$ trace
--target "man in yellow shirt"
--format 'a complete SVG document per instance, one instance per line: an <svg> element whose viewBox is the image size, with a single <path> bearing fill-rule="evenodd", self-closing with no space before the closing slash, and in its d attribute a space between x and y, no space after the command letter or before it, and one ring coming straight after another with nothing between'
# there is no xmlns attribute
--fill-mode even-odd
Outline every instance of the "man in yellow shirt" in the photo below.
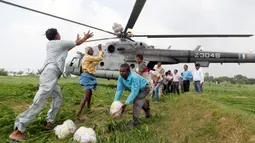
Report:
<svg viewBox="0 0 255 143"><path fill-rule="evenodd" d="M90 109L90 105L92 93L92 89L96 90L97 85L96 76L95 78L96 69L95 69L98 63L103 59L103 56L102 47L100 43L98 46L99 51L99 55L97 56L93 56L94 52L92 48L91 47L87 47L85 50L85 55L82 60L82 73L80 77L79 83L83 86L84 86L85 94L80 104L80 108L77 114L77 119L80 120L87 120L87 117L85 116L81 116L81 113L87 101L87 108Z"/></svg>

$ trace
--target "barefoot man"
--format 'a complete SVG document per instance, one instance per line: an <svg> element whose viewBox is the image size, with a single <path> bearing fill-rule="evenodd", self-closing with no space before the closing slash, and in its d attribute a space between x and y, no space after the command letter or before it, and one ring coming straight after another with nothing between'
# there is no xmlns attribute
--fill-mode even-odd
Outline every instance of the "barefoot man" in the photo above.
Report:
<svg viewBox="0 0 255 143"><path fill-rule="evenodd" d="M92 93L92 89L96 90L97 86L96 75L95 77L96 71L96 67L98 63L102 60L103 60L103 56L102 47L100 43L98 46L99 52L98 56L93 56L94 54L94 52L92 48L91 47L87 47L85 50L85 55L82 60L82 73L80 77L79 83L84 87L84 96L81 101L80 104L80 108L77 114L76 115L78 120L85 120L89 119L85 116L81 115L83 109L86 103L87 103L87 108L90 109Z"/></svg>

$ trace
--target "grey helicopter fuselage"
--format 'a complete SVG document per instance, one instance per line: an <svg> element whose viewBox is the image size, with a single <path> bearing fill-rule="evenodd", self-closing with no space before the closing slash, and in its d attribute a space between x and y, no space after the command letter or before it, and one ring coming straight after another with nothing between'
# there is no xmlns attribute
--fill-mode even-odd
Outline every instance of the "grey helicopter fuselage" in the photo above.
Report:
<svg viewBox="0 0 255 143"><path fill-rule="evenodd" d="M223 52L201 51L199 50L200 46L193 50L182 50L160 49L156 49L152 46L148 46L145 42L135 42L124 40L119 41L109 42L103 45L103 49L104 55L103 60L97 65L96 70L96 77L110 79L117 79L119 75L119 69L121 64L126 63L130 65L132 71L135 71L138 66L135 61L136 55L140 54L144 56L144 61L148 68L152 69L159 60L163 64L193 63L200 63L201 67L208 67L210 63L255 63L255 54L249 53L231 53ZM81 67L82 57L85 55L82 53L77 53L77 55L70 61L66 64L66 68L65 73L67 75L73 74L79 76L81 73ZM94 55L98 55L98 50L97 46L92 47L94 51Z"/></svg>

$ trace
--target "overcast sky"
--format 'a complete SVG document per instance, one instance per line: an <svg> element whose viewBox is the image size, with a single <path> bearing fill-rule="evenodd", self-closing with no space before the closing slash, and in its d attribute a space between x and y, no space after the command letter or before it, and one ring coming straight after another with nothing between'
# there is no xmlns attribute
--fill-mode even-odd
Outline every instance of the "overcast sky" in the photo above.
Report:
<svg viewBox="0 0 255 143"><path fill-rule="evenodd" d="M135 34L218 34L222 33L238 34L255 34L255 0L157 0L147 0L143 9L135 25L133 30ZM89 29L89 28L78 25L29 11L0 3L0 68L14 71L25 70L26 68L35 69L39 69L43 65L46 55L46 46L47 40L43 34L49 27L57 28L61 35L61 38L65 40L75 40L77 32L81 35ZM9 0L7 1L49 13L77 21L107 30L112 31L112 24L116 22L121 24L125 27L134 4L135 0L35 0ZM203 51L240 52L251 52L255 53L255 36L248 38L221 38L161 39L156 39L136 38L137 41L143 41L158 48L162 49L172 45L172 49L184 49L191 50L195 49L198 44L202 45ZM233 76L237 74L242 74L246 76L255 78L254 72L255 68L255 64L210 64L210 68L203 68L204 72L208 72L213 76ZM76 51L84 51L85 46L99 44L98 43L86 43L76 48L69 53L67 61L76 55ZM112 37L109 34L94 30L90 30L95 34L94 38ZM166 69L172 69L176 68L182 70L183 64L175 65L165 66ZM189 64L192 71L194 68L194 64ZM102 41L103 44L108 41Z"/></svg>

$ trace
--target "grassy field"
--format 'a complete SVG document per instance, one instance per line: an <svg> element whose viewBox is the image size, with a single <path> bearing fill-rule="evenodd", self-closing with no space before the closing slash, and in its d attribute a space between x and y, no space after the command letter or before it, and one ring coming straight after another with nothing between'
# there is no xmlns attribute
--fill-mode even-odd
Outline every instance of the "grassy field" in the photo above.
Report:
<svg viewBox="0 0 255 143"><path fill-rule="evenodd" d="M56 125L61 124L68 119L72 119L78 126L83 126L95 128L98 142L103 143L122 143L126 142L133 143L156 143L163 142L190 143L205 143L210 142L214 143L225 142L233 143L237 142L240 143L255 142L255 85L205 85L203 94L196 94L192 88L190 93L181 94L181 96L177 96L169 95L162 98L159 104L152 102L151 107L153 117L149 119L144 118L144 114L142 111L141 118L142 124L138 127L128 131L126 126L132 119L132 115L128 113L132 112L132 106L129 105L122 119L118 120L112 120L109 115L109 109L114 97L116 85L116 81L100 79L98 81L99 85L98 90L93 93L92 104L92 111L84 110L84 114L88 114L89 120L84 122L79 122L75 121L75 113L79 106L80 101L83 96L83 88L77 83L79 78L72 78L70 79L62 79L59 81L64 99L64 102L57 116ZM38 77L0 77L0 142L3 143L12 131L15 118L18 114L27 109L32 102L34 96L38 88ZM47 131L42 128L44 122L51 102L51 98L49 98L46 105L32 123L28 126L26 136L30 139L26 142L35 143L64 143L72 143L72 134L65 139L61 140L56 138L53 131ZM125 92L121 99L124 102L128 94L128 92Z"/></svg>

